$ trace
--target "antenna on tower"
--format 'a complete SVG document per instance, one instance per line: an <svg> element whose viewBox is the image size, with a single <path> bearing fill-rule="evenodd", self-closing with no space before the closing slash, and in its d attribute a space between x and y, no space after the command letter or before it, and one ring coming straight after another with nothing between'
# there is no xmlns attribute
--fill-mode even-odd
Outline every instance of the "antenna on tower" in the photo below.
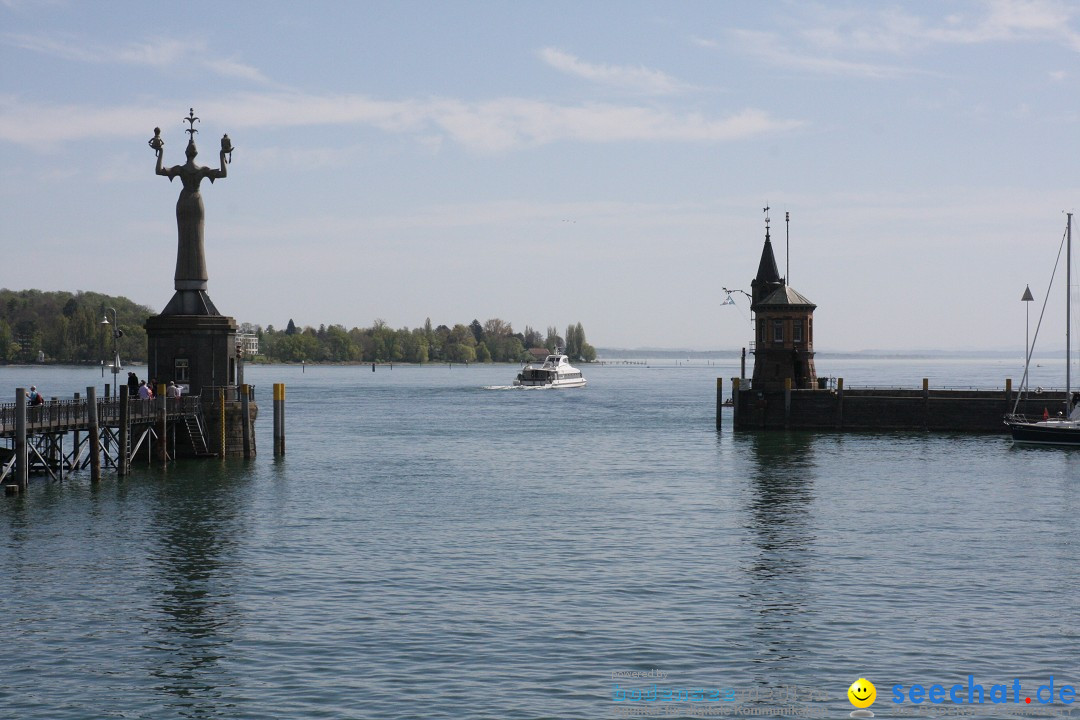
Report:
<svg viewBox="0 0 1080 720"><path fill-rule="evenodd" d="M785 283L790 286L789 270L790 258L789 246L790 212L786 210L785 214L786 232L786 245L785 252L786 250L785 271Z"/></svg>

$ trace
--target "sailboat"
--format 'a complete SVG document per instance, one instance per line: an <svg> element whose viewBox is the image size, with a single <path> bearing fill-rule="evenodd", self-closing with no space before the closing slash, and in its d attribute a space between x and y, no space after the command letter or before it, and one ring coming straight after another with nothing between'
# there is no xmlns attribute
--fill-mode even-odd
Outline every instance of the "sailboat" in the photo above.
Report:
<svg viewBox="0 0 1080 720"><path fill-rule="evenodd" d="M1067 294L1066 315L1066 387L1064 412L1058 417L1050 417L1045 412L1043 419L1034 421L1015 413L1016 405L1012 414L1006 416L1005 423L1010 429L1014 443L1026 443L1080 446L1080 406L1075 401L1071 387L1070 367L1071 363L1071 262L1071 225L1072 213L1067 213L1066 246L1066 290ZM1027 362L1030 363L1031 349L1027 348ZM1025 381L1027 376L1027 371L1025 367Z"/></svg>

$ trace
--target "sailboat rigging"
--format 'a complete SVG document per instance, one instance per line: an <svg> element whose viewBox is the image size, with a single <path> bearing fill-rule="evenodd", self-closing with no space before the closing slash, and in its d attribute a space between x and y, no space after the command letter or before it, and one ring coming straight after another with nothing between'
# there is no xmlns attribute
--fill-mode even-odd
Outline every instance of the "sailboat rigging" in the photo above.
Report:
<svg viewBox="0 0 1080 720"><path fill-rule="evenodd" d="M1017 413L1014 404L1013 413L1005 416L1005 423L1009 427L1014 442L1080 446L1080 410L1075 401L1071 387L1071 259L1072 213L1067 213L1066 244L1066 375L1065 409L1059 418L1045 416L1040 420L1031 420ZM1025 384L1028 376L1027 367L1030 363L1032 348L1026 348Z"/></svg>

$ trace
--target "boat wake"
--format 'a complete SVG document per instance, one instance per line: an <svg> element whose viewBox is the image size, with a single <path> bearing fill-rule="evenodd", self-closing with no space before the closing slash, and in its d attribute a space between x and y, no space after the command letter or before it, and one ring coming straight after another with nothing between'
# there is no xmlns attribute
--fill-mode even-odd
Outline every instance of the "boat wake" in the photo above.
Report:
<svg viewBox="0 0 1080 720"><path fill-rule="evenodd" d="M494 385L492 386L485 386L481 389L487 390L504 391L510 390L515 391L540 390L546 390L553 389L553 386L549 385L539 386L525 386L503 385Z"/></svg>

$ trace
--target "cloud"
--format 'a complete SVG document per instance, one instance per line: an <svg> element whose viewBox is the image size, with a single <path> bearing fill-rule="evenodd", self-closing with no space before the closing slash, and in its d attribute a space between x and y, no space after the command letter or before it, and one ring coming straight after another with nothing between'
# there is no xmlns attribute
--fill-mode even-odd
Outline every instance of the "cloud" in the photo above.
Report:
<svg viewBox="0 0 1080 720"><path fill-rule="evenodd" d="M873 4L840 9L830 5L803 5L804 12L791 23L799 27L786 33L736 29L729 31L727 37L735 48L771 64L820 74L879 79L887 79L924 73L917 69L870 60L882 56L909 57L930 46L969 45L996 43L1056 43L1080 52L1080 33L1071 28L1080 12L1080 7L1053 0L989 0L978 4L973 12L951 14L940 18L926 18L896 8L877 9ZM696 40L697 44L707 46L707 41Z"/></svg>
<svg viewBox="0 0 1080 720"><path fill-rule="evenodd" d="M774 33L743 30L732 30L728 33L734 45L745 53L755 56L773 65L822 74L873 79L889 79L907 76L917 73L913 69L890 65L850 61L808 52L788 50L784 46L784 39Z"/></svg>
<svg viewBox="0 0 1080 720"><path fill-rule="evenodd" d="M386 101L359 95L323 96L283 92L260 94L250 93L202 104L198 113L223 128L346 125L371 127L389 133L413 134L426 146L431 146L433 130L475 152L498 152L565 141L596 143L648 141L671 142L724 142L797 129L801 121L775 118L763 110L748 108L720 117L639 106L602 103L564 105L521 98L506 98L477 102L448 99ZM109 107L40 104L25 102L14 96L0 96L0 141L38 147L97 137L149 136L149 130L177 112L166 105Z"/></svg>
<svg viewBox="0 0 1080 720"><path fill-rule="evenodd" d="M172 67L191 65L193 57L199 58L196 62L211 73L225 77L246 80L258 85L275 86L273 82L254 67L243 64L235 60L213 56L202 41L184 41L166 38L143 42L134 42L119 46L87 43L80 37L70 34L45 36L9 34L4 36L3 43L10 46L80 63L136 65L165 69Z"/></svg>
<svg viewBox="0 0 1080 720"><path fill-rule="evenodd" d="M540 59L550 66L564 73L599 84L620 89L649 94L672 94L691 89L688 85L679 81L663 72L639 66L635 67L586 63L570 53L551 47L540 50Z"/></svg>

